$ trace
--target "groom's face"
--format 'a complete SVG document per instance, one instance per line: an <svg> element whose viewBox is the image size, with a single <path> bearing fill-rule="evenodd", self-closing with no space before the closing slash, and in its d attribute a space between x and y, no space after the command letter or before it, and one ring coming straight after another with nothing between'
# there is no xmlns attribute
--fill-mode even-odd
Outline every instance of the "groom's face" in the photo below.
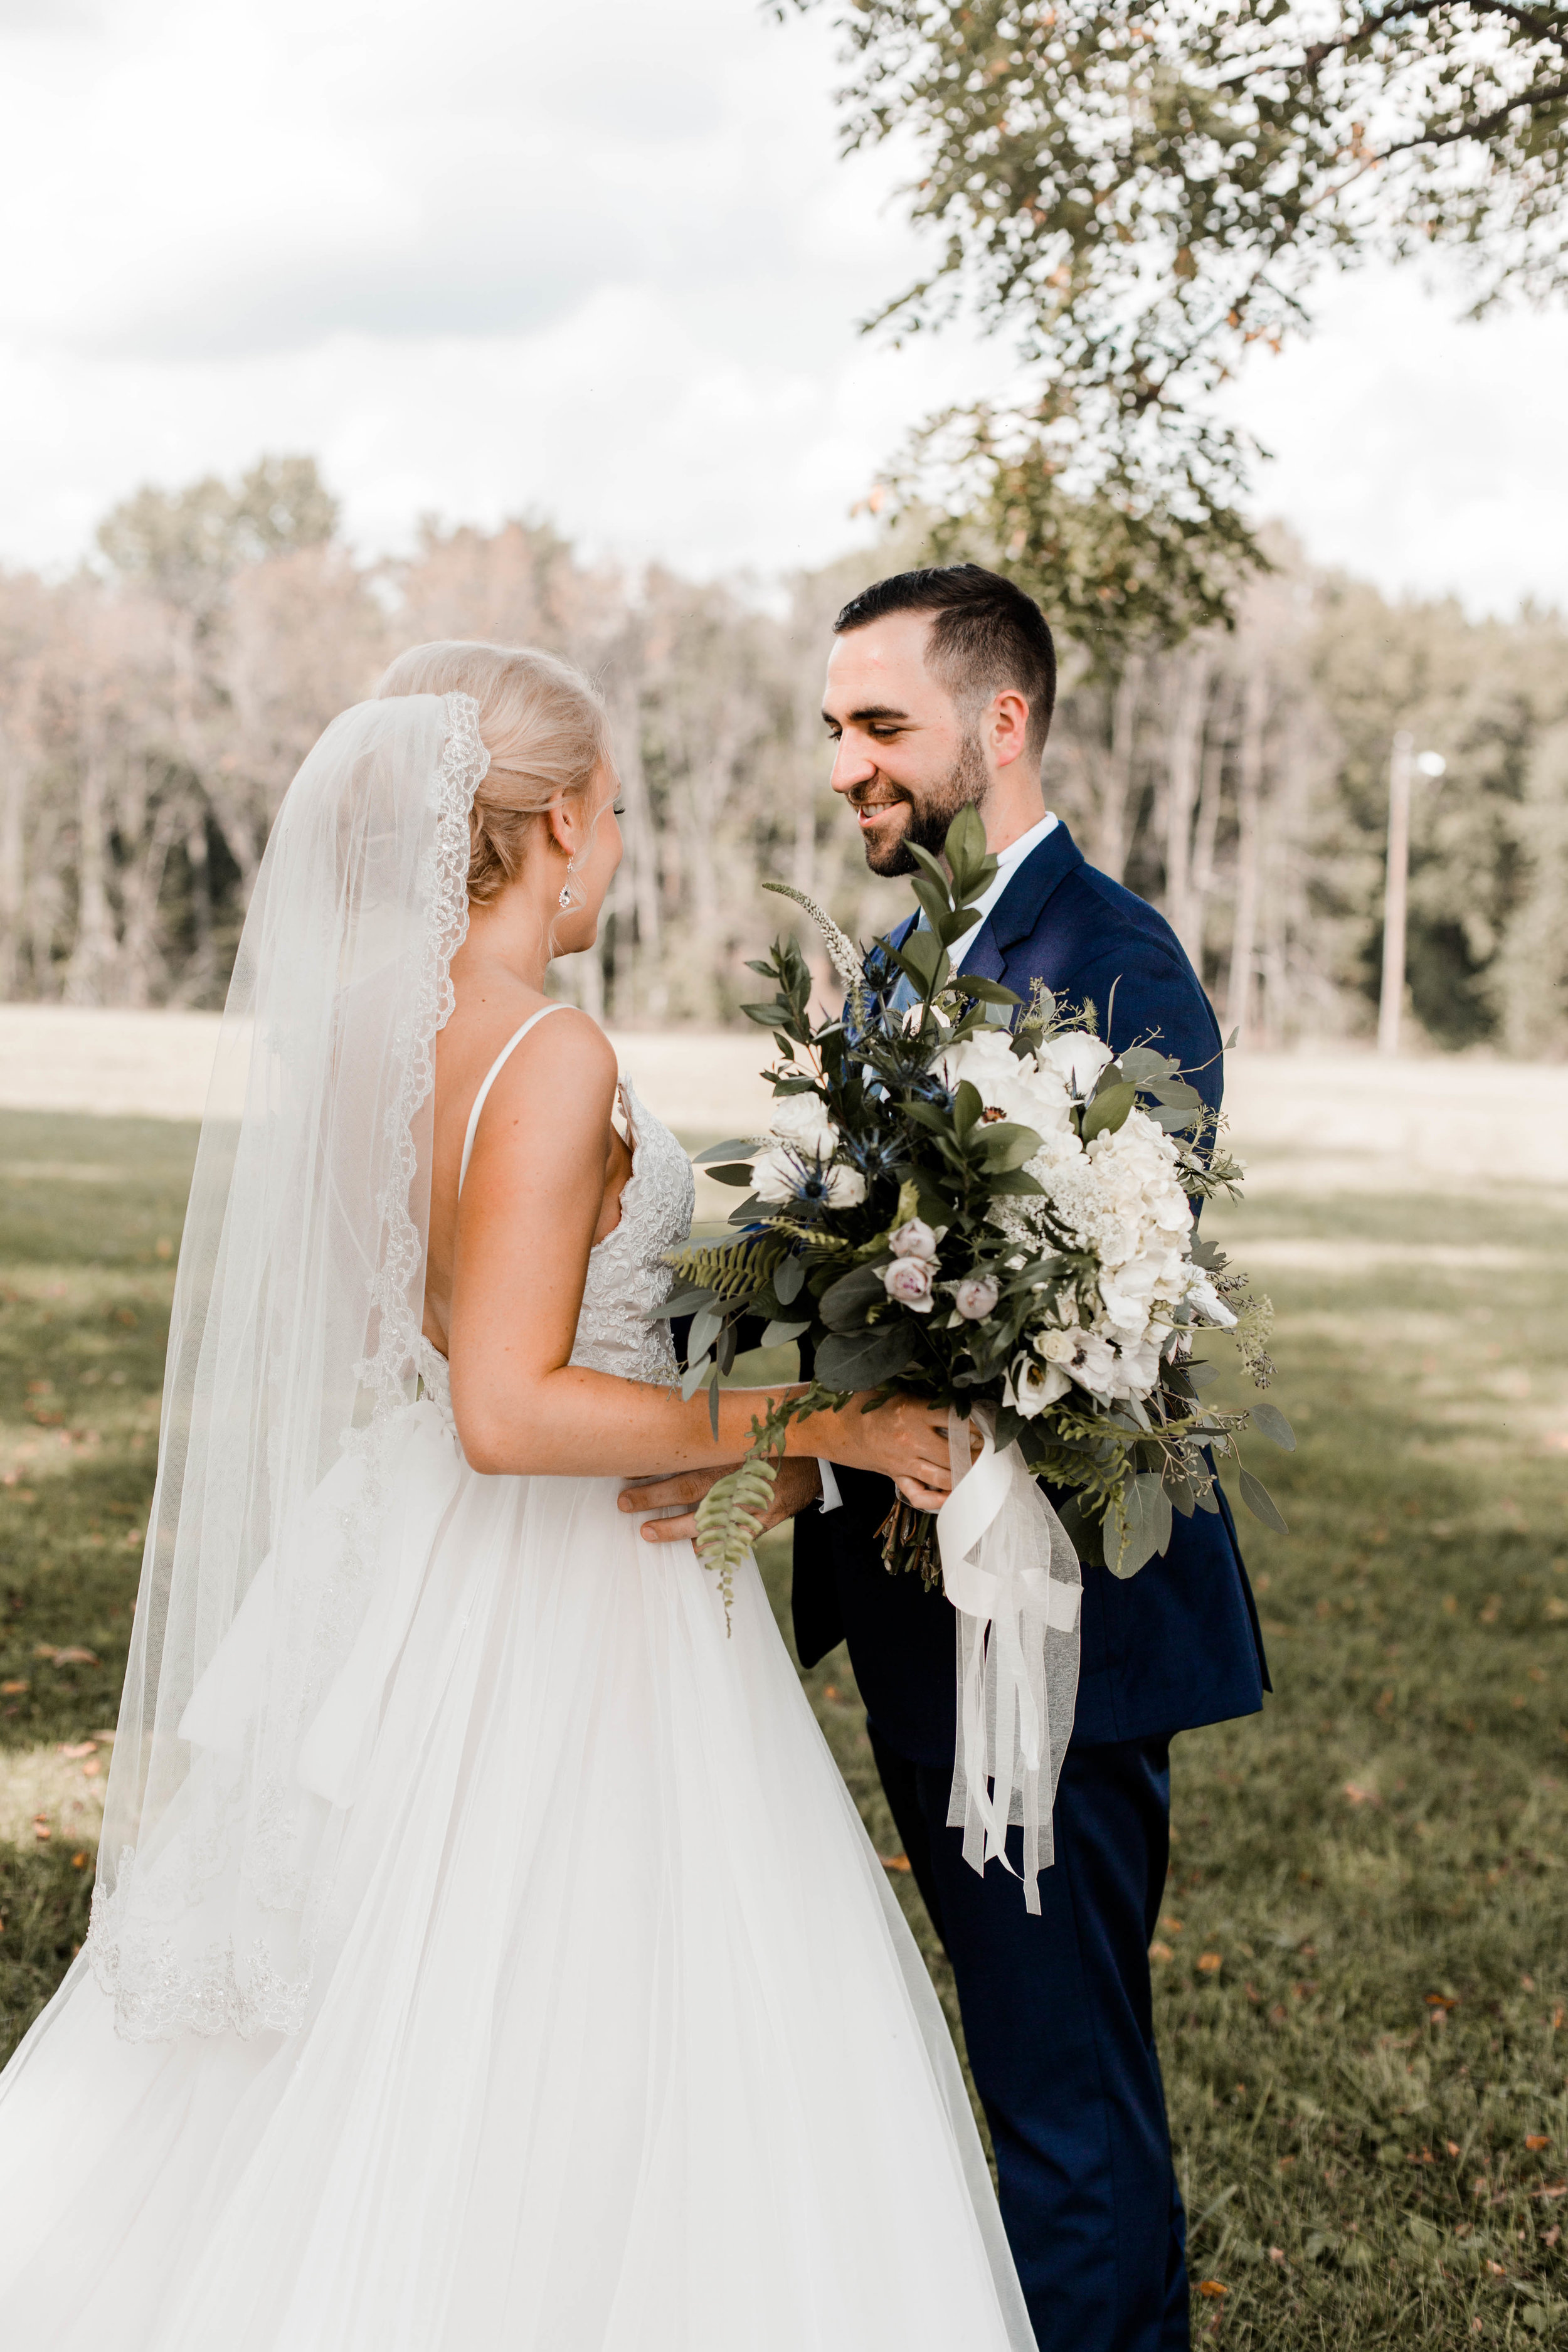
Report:
<svg viewBox="0 0 1568 2352"><path fill-rule="evenodd" d="M933 615L905 611L836 636L828 665L822 715L837 745L831 783L855 811L871 871L889 877L915 870L910 842L940 856L950 824L962 808L983 802L990 781L984 751L973 726L966 726L949 689L929 672L924 655Z"/></svg>

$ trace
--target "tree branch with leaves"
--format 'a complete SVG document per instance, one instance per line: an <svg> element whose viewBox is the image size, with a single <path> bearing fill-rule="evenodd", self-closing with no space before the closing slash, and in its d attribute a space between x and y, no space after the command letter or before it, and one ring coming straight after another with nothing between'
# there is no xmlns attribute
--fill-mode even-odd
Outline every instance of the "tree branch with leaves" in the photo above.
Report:
<svg viewBox="0 0 1568 2352"><path fill-rule="evenodd" d="M1012 405L975 404L930 421L889 480L898 499L935 504L939 548L983 552L1036 591L1067 629L1113 667L1125 644L1227 620L1236 580L1261 559L1245 510L1251 444L1214 415L1213 397L1258 342L1274 349L1310 324L1311 289L1324 268L1447 251L1468 280L1473 316L1509 296L1545 303L1568 285L1563 202L1568 152L1568 16L1485 0L1415 0L1382 6L1244 0L1225 8L1163 0L773 0L775 13L832 5L846 38L849 77L840 93L846 149L912 138L921 174L906 190L912 222L935 233L932 267L867 323L900 336L934 330L961 313L1015 339L1029 390Z"/></svg>

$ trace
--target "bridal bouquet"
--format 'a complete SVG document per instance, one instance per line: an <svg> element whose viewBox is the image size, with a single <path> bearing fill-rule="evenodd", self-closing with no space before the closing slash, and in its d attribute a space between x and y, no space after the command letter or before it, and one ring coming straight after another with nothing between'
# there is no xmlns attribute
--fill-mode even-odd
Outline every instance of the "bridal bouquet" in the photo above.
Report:
<svg viewBox="0 0 1568 2352"><path fill-rule="evenodd" d="M923 924L897 950L884 940L867 959L808 898L781 884L820 924L847 996L842 1018L811 1021L809 969L791 940L752 968L776 984L771 999L743 1009L776 1037L775 1113L768 1135L719 1145L700 1156L713 1176L746 1191L727 1241L691 1244L678 1258L668 1316L692 1316L684 1393L729 1371L744 1322L763 1319L763 1345L800 1341L813 1374L806 1391L755 1424L748 1460L713 1487L699 1513L700 1549L725 1586L762 1522L789 1420L843 1402L856 1391L913 1391L975 1426L982 1446L1068 1493L1058 1521L1076 1552L1128 1577L1169 1545L1173 1512L1215 1511L1214 1457L1237 1469L1242 1500L1271 1528L1285 1525L1264 1486L1239 1460L1248 1427L1291 1449L1289 1423L1267 1402L1241 1413L1205 1410L1200 1399L1216 1369L1193 1353L1199 1336L1226 1332L1259 1390L1268 1386L1270 1305L1195 1234L1193 1200L1234 1190L1243 1171L1217 1144L1216 1121L1171 1059L1146 1045L1114 1055L1098 1032L1096 1007L1059 1007L1037 983L1027 1005L995 982L952 972L946 949L973 925L973 908L996 869L971 809L948 832L946 866L916 848ZM887 1567L942 1576L934 1518L897 1502L880 1531Z"/></svg>

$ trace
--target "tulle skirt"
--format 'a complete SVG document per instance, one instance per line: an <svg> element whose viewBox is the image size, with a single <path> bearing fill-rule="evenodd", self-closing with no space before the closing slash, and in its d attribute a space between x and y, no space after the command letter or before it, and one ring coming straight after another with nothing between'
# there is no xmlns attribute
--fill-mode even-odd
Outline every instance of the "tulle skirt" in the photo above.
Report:
<svg viewBox="0 0 1568 2352"><path fill-rule="evenodd" d="M298 2033L133 2043L121 2039L83 1956L0 2082L0 2307L7 2352L994 2352L1034 2345L949 2038L918 1954L788 1662L753 1565L737 1576L731 1639L715 1584L686 1545L644 1545L609 1481L487 1477L464 1470L432 1546L341 1853L341 1930Z"/></svg>

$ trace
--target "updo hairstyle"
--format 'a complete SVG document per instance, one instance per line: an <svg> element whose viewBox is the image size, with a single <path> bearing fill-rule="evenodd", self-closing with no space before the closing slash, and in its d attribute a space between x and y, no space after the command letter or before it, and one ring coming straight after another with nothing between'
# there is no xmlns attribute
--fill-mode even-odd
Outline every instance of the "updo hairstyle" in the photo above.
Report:
<svg viewBox="0 0 1568 2352"><path fill-rule="evenodd" d="M584 799L611 756L607 716L601 699L590 682L566 662L540 650L503 647L478 641L434 641L405 651L393 661L375 688L376 697L463 692L479 703L479 730L490 756L489 769L477 789L470 816L469 902L479 906L493 900L521 869L531 833L544 812L562 800Z"/></svg>

